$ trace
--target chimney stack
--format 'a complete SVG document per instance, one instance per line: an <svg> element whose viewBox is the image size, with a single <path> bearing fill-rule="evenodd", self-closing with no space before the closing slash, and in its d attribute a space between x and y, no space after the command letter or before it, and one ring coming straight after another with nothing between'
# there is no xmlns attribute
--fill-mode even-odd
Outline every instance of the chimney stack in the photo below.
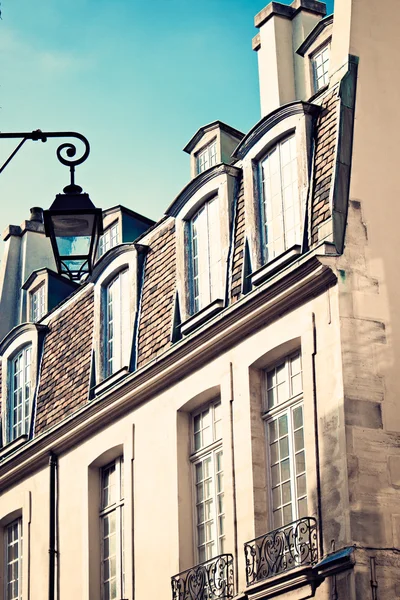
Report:
<svg viewBox="0 0 400 600"><path fill-rule="evenodd" d="M305 100L304 59L295 52L305 38L326 13L326 4L317 0L294 0L289 6L273 1L255 16L255 26L260 30L253 40L253 48L258 54L259 76L261 107L261 116L263 117L284 104L297 100Z"/></svg>

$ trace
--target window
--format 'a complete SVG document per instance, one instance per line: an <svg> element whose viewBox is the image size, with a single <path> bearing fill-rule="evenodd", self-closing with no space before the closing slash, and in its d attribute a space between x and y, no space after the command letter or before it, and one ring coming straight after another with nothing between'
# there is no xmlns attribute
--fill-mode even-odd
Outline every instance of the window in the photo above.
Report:
<svg viewBox="0 0 400 600"><path fill-rule="evenodd" d="M116 246L118 243L119 232L118 221L115 222L103 232L105 233L99 239L98 256L99 258L104 254L110 249Z"/></svg>
<svg viewBox="0 0 400 600"><path fill-rule="evenodd" d="M108 377L123 367L123 358L127 356L126 350L129 343L130 331L130 296L128 288L128 279L129 271L126 269L118 274L105 288L105 323L104 321L105 361L104 376Z"/></svg>
<svg viewBox="0 0 400 600"><path fill-rule="evenodd" d="M109 600L120 599L124 597L124 570L123 531L124 525L123 518L124 496L123 459L119 458L101 469L101 503L100 508L101 546L101 578L102 600Z"/></svg>
<svg viewBox="0 0 400 600"><path fill-rule="evenodd" d="M329 45L325 46L325 47L312 57L312 66L314 82L314 87L315 91L321 90L320 89L329 83L329 68L330 50Z"/></svg>
<svg viewBox="0 0 400 600"><path fill-rule="evenodd" d="M20 518L15 520L5 527L4 534L5 561L4 564L5 568L4 579L5 584L4 589L5 600L21 600L22 596L22 519Z"/></svg>
<svg viewBox="0 0 400 600"><path fill-rule="evenodd" d="M300 233L301 213L298 189L296 142L295 135L291 135L272 148L260 162L262 238L265 262L268 262L296 244L300 244Z"/></svg>
<svg viewBox="0 0 400 600"><path fill-rule="evenodd" d="M194 452L191 456L193 471L195 507L196 547L198 564L224 553L224 543L225 539L224 528L225 515L224 510L223 464L222 437L221 403L218 401L196 413L192 417L192 443Z"/></svg>
<svg viewBox="0 0 400 600"><path fill-rule="evenodd" d="M193 314L206 306L214 300L218 298L220 288L221 270L221 256L218 205L218 197L216 196L205 203L190 221L191 253L192 281L192 306Z"/></svg>
<svg viewBox="0 0 400 600"><path fill-rule="evenodd" d="M197 174L199 174L216 164L217 160L216 147L216 139L205 148L198 153L196 157L196 168Z"/></svg>
<svg viewBox="0 0 400 600"><path fill-rule="evenodd" d="M40 320L44 315L46 311L45 308L45 286L46 285L42 284L35 290L30 293L30 319L32 322L36 322Z"/></svg>
<svg viewBox="0 0 400 600"><path fill-rule="evenodd" d="M301 518L307 515L306 464L304 440L304 424L302 398L302 381L301 354L297 352L279 363L265 373L265 399L266 411L264 415L268 450L271 494L271 514L273 529L278 528Z"/></svg>
<svg viewBox="0 0 400 600"><path fill-rule="evenodd" d="M11 382L11 386L9 418L9 442L23 435L29 434L29 428L31 408L31 392L32 388L31 381L31 368L32 346L28 345L11 358L11 370L10 374Z"/></svg>

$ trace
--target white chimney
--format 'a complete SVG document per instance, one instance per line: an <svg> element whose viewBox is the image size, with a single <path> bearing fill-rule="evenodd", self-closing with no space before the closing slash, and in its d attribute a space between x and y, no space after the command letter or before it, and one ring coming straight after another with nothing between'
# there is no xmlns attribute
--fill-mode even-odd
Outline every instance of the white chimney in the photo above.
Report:
<svg viewBox="0 0 400 600"><path fill-rule="evenodd" d="M273 1L255 16L255 26L260 30L258 35L253 39L253 49L257 51L258 55L261 115L265 116L278 107L289 102L305 99L304 59L295 52L305 38L326 13L326 4L317 0L294 0L290 6Z"/></svg>

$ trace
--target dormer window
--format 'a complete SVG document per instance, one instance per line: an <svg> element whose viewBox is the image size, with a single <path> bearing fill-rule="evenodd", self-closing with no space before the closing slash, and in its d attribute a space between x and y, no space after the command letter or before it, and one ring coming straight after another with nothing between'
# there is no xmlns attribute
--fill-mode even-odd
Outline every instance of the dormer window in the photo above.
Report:
<svg viewBox="0 0 400 600"><path fill-rule="evenodd" d="M196 155L196 166L197 174L199 174L213 166L217 163L217 143L215 139L207 146Z"/></svg>
<svg viewBox="0 0 400 600"><path fill-rule="evenodd" d="M119 238L119 232L118 221L116 221L104 231L104 234L100 237L99 242L98 254L99 258L106 253L109 249L114 247L118 244Z"/></svg>
<svg viewBox="0 0 400 600"><path fill-rule="evenodd" d="M45 302L45 284L43 283L38 287L30 293L30 321L35 322L39 321L46 313Z"/></svg>
<svg viewBox="0 0 400 600"><path fill-rule="evenodd" d="M32 390L31 379L31 368L32 346L28 345L17 352L10 360L11 364L10 381L11 386L8 429L8 437L9 441L13 441L22 435L28 435L31 411Z"/></svg>
<svg viewBox="0 0 400 600"><path fill-rule="evenodd" d="M262 158L259 164L260 169L261 197L261 212L264 259L267 263L296 244L300 244L301 218L301 211L299 198L298 185L296 142L294 134L277 144Z"/></svg>
<svg viewBox="0 0 400 600"><path fill-rule="evenodd" d="M311 59L312 63L313 76L314 84L314 88L315 92L319 91L323 87L329 83L329 68L330 52L330 48L329 44L318 51Z"/></svg>
<svg viewBox="0 0 400 600"><path fill-rule="evenodd" d="M195 214L190 221L191 253L192 281L192 306L194 314L220 296L221 264L221 250L219 242L220 237L219 224L219 205L218 196L215 196L204 203L201 207Z"/></svg>

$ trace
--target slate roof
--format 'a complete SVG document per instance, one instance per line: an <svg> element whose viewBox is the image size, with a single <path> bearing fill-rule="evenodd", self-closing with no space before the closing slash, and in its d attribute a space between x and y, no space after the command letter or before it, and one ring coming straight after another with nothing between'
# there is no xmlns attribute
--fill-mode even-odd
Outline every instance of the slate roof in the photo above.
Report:
<svg viewBox="0 0 400 600"><path fill-rule="evenodd" d="M38 389L34 428L35 436L42 433L89 402L90 375L93 357L94 313L94 299L93 284L89 281L63 304L49 314L49 330L45 337ZM140 243L148 247L144 265L142 281L138 284L141 289L135 345L137 351L135 368L141 368L157 358L174 344L172 335L174 322L176 290L176 233L174 216L166 216L140 237ZM323 109L316 123L309 238L312 248L318 241L318 227L330 217L330 196L334 178L336 141L338 129L338 104L337 89L332 89L321 101ZM246 215L244 191L241 170L237 169L237 196L233 205L233 239L230 253L229 294L228 303L235 303L243 297L243 280L246 237Z"/></svg>
<svg viewBox="0 0 400 600"><path fill-rule="evenodd" d="M176 287L175 225L173 221L163 226L152 240L146 259L144 275L144 280L141 299L141 305L138 340L138 367L142 366L153 359L170 345L175 291Z"/></svg>
<svg viewBox="0 0 400 600"><path fill-rule="evenodd" d="M93 297L93 288L89 288L86 293L67 305L61 312L57 312L48 325L49 331L45 337L36 411L35 434L39 434L84 405L88 400L93 331Z"/></svg>
<svg viewBox="0 0 400 600"><path fill-rule="evenodd" d="M334 89L323 99L322 104L323 109L318 119L316 130L316 139L314 169L313 194L312 200L311 221L311 243L312 245L318 242L318 227L323 223L331 216L330 203L330 197L335 165L335 153L337 141L337 115L339 99L337 96L337 88Z"/></svg>

